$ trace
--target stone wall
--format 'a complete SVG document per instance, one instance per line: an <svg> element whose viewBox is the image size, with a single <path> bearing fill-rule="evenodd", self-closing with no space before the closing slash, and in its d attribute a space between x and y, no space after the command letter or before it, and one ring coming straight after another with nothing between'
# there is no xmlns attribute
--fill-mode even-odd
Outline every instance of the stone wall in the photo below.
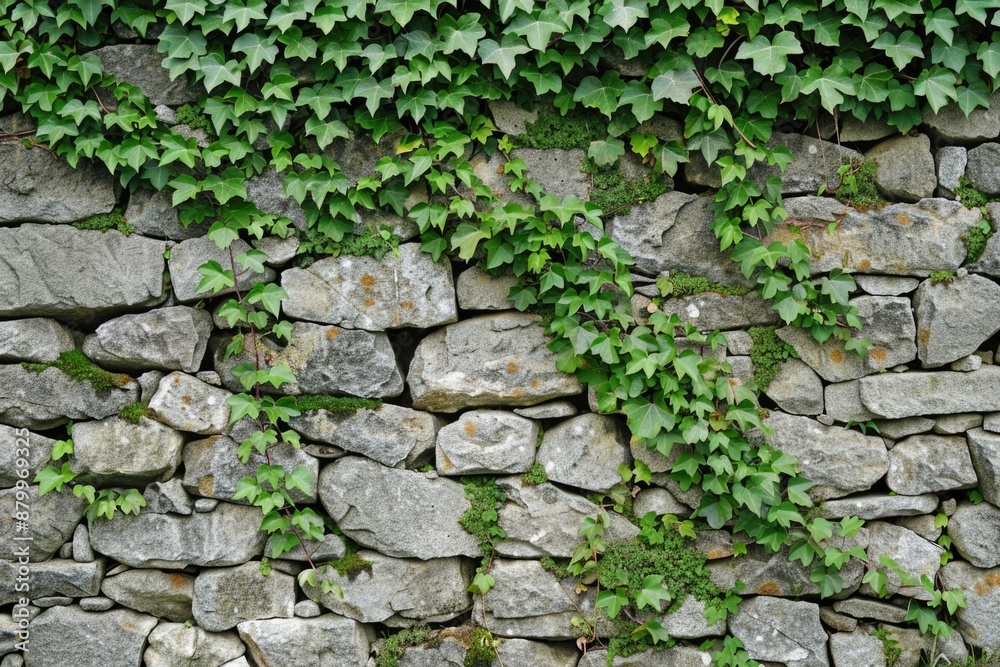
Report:
<svg viewBox="0 0 1000 667"><path fill-rule="evenodd" d="M291 422L305 446L274 448L270 461L310 470L312 484L294 500L326 511L342 533L306 548L317 563L344 558L350 540L368 565L358 573L323 575L339 581L343 597L300 588L295 577L307 564L302 547L260 566L267 555L260 510L232 500L238 482L264 459L240 465L235 450L252 428L242 420L230 425L227 397L239 390L222 355L233 332L217 311L223 299L199 297L197 268L207 260L230 261L198 227L183 228L164 194L122 193L97 166L70 170L47 151L0 142L0 568L0 653L3 667L318 665L336 667L372 666L385 638L405 627L431 625L438 637L406 650L399 666L463 665L472 627L485 624L497 638L503 667L596 667L607 663L599 641L583 656L572 617L593 611L595 588L558 580L540 559L572 556L581 521L599 510L589 496L618 484L620 463L647 462L653 482L637 486L633 513L688 515L699 499L669 480L670 460L630 447L621 416L594 414L578 380L557 371L537 316L511 311L505 295L512 282L457 262L431 262L405 220L390 220L404 242L382 258L343 256L300 266L295 239L254 242L269 255L266 277L288 291L283 313L295 323L289 345L265 350L269 362L289 364L297 380L281 389L291 395L345 395L384 400L380 408L341 413L311 409ZM854 540L874 561L887 554L909 572L964 591L969 606L957 613L958 631L935 648L956 660L968 649L1000 647L1000 368L995 364L1000 326L1000 239L992 237L979 260L970 264L964 239L984 218L957 199L961 176L986 195L1000 194L1000 107L965 117L950 108L926 119L919 135L899 136L875 123L839 127L839 143L796 134L775 135L797 157L785 177L789 221L776 235L804 234L817 273L844 266L861 287L854 298L872 346L864 358L792 328L777 331L800 357L784 362L763 398L772 445L796 457L825 518L858 516L868 521ZM704 551L713 581L723 590L742 580L746 598L727 626L704 622L704 603L692 599L661 621L678 646L613 661L623 665L706 665L702 641L732 633L758 661L795 666L886 664L880 627L903 649L896 666L913 665L933 641L904 619L908 600L926 592L890 579L891 598L876 600L858 560L844 570L845 589L833 599L819 600L818 585L784 553L769 555L756 546L736 557L731 533L703 530L695 546ZM716 251L705 193L719 177L696 159L676 177L676 189L613 217L606 231L635 258L636 315L667 309L706 329L726 331L725 358L741 383L754 375L749 328L779 323L759 297L714 291L661 300L656 276L679 271L734 285L742 281L736 264ZM85 520L86 502L65 490L39 497L37 487L16 488L25 441L31 478L43 468L70 420L77 478L98 488L139 488L147 503L139 515ZM508 498L497 519L505 534L491 568L497 586L483 598L466 592L483 552L458 522L470 507L460 477L492 476ZM877 189L894 202L861 211L815 192L836 180L836 166L863 153L877 161ZM534 178L555 193L587 196L588 179L573 168L583 151L520 151ZM46 364L77 348L112 375L111 387L99 389ZM259 208L303 220L272 173L256 180L249 193ZM83 231L72 224L118 206L135 233ZM31 605L20 608L16 556L28 544ZM523 131L523 113L494 104L497 125L513 135ZM14 648L22 613L30 617L30 650L22 657ZM613 513L610 536L631 540L639 528ZM522 476L539 462L551 481L531 486ZM118 413L138 401L150 411L134 423ZM955 559L942 566L942 515ZM499 185L495 162L482 161L481 173ZM678 131L672 120L659 119L664 137ZM28 506L27 534L13 517ZM819 128L831 140L833 124Z"/></svg>

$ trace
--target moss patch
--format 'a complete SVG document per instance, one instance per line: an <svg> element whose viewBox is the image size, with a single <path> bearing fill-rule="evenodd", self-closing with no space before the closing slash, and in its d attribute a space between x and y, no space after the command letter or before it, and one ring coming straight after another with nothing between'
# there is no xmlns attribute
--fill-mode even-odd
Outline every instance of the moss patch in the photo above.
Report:
<svg viewBox="0 0 1000 667"><path fill-rule="evenodd" d="M105 232L114 229L125 235L129 235L135 232L134 228L126 222L120 211L113 211L108 213L94 215L84 220L73 223L74 227L81 230L91 230Z"/></svg>
<svg viewBox="0 0 1000 667"><path fill-rule="evenodd" d="M119 412L119 417L134 424L138 424L143 417L148 417L153 413L146 405L140 402L133 402L123 407Z"/></svg>
<svg viewBox="0 0 1000 667"><path fill-rule="evenodd" d="M613 213L627 214L632 206L650 201L672 189L671 183L665 175L655 175L651 171L646 179L628 179L623 169L614 165L598 166L589 158L585 158L583 164L582 170L591 176L590 202L598 206L605 215Z"/></svg>
<svg viewBox="0 0 1000 667"><path fill-rule="evenodd" d="M994 232L993 227L988 219L984 219L977 226L960 236L967 246L967 256L966 261L970 263L977 262L981 258L986 246L987 242Z"/></svg>
<svg viewBox="0 0 1000 667"><path fill-rule="evenodd" d="M426 643L432 631L425 627L417 627L405 629L387 638L383 644L376 662L376 667L397 667L407 647L417 646Z"/></svg>
<svg viewBox="0 0 1000 667"><path fill-rule="evenodd" d="M463 662L464 667L490 667L497 656L497 652L496 648L498 643L487 629L478 627L471 631L468 644L465 658Z"/></svg>
<svg viewBox="0 0 1000 667"><path fill-rule="evenodd" d="M337 397L325 395L303 395L296 398L298 410L304 411L325 410L332 413L343 414L353 413L361 409L378 410L382 404L381 399L367 399L352 397Z"/></svg>
<svg viewBox="0 0 1000 667"><path fill-rule="evenodd" d="M836 194L837 199L843 203L862 211L874 208L881 208L889 203L880 196L875 179L878 164L873 160L863 160L865 161L852 163L851 168L841 179L842 184Z"/></svg>
<svg viewBox="0 0 1000 667"><path fill-rule="evenodd" d="M191 104L184 104L176 109L176 115L179 124L183 124L193 129L200 129L210 131L211 129L210 121L200 108Z"/></svg>
<svg viewBox="0 0 1000 667"><path fill-rule="evenodd" d="M552 557L546 556L541 558L539 562L543 568L561 580L564 579L572 574L569 569L570 559L556 559Z"/></svg>
<svg viewBox="0 0 1000 667"><path fill-rule="evenodd" d="M345 576L352 578L363 572L371 573L373 562L362 558L354 551L349 550L347 554L342 558L328 563L340 576Z"/></svg>
<svg viewBox="0 0 1000 667"><path fill-rule="evenodd" d="M527 472L522 475L522 483L528 486L536 486L548 482L549 479L542 463L534 462Z"/></svg>
<svg viewBox="0 0 1000 667"><path fill-rule="evenodd" d="M551 148L568 149L579 148L587 151L592 141L605 140L608 134L607 122L598 112L579 107L569 110L566 115L562 115L550 103L538 107L538 117L536 121L525 123L525 133L512 138L513 145L522 148L547 149Z"/></svg>
<svg viewBox="0 0 1000 667"><path fill-rule="evenodd" d="M954 190L955 198L963 204L967 209L979 208L983 207L992 202L1000 201L998 198L988 196L974 187L971 183L969 179L963 176L959 180L959 186Z"/></svg>
<svg viewBox="0 0 1000 667"><path fill-rule="evenodd" d="M948 285L954 282L955 276L954 272L949 270L940 270L938 271L934 271L930 273L929 278L933 284L941 284Z"/></svg>
<svg viewBox="0 0 1000 667"><path fill-rule="evenodd" d="M662 276L656 282L657 287L660 291L662 297L681 298L711 291L730 296L741 296L750 293L752 289L745 286L727 286L710 281L706 278L673 271L669 276Z"/></svg>
<svg viewBox="0 0 1000 667"><path fill-rule="evenodd" d="M770 384L780 368L782 362L791 357L797 357L793 347L776 336L776 326L751 327L748 331L753 343L749 353L754 366L754 380L760 393L766 392Z"/></svg>
<svg viewBox="0 0 1000 667"><path fill-rule="evenodd" d="M71 378L78 381L88 382L98 391L121 387L133 380L129 375L111 373L101 368L83 354L79 349L61 353L59 358L53 362L39 363L21 363L25 368L33 372L40 373L49 368L57 368Z"/></svg>
<svg viewBox="0 0 1000 667"><path fill-rule="evenodd" d="M476 538L484 554L484 562L488 560L494 549L494 542L507 536L498 523L498 511L506 501L506 495L497 486L494 478L484 477L466 477L461 479L465 489L465 494L471 505L459 522L465 530Z"/></svg>

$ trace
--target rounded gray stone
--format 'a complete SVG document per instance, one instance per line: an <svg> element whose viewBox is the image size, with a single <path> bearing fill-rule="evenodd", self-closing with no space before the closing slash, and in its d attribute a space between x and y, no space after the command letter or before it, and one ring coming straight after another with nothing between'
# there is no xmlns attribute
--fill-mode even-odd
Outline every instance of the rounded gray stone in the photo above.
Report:
<svg viewBox="0 0 1000 667"><path fill-rule="evenodd" d="M743 600L739 611L729 619L729 632L742 641L751 658L785 663L789 667L830 667L827 652L827 636L819 620L819 606L809 602L795 602L779 598L760 596Z"/></svg>
<svg viewBox="0 0 1000 667"><path fill-rule="evenodd" d="M915 496L920 494L975 487L977 479L965 438L956 436L914 435L896 443L889 453L889 469L885 479L889 489L899 494Z"/></svg>
<svg viewBox="0 0 1000 667"><path fill-rule="evenodd" d="M958 554L978 568L991 568L1000 565L1000 549L997 549L997 542L1000 535L1000 509L989 502L982 502L978 504L961 502L948 521L948 533Z"/></svg>
<svg viewBox="0 0 1000 667"><path fill-rule="evenodd" d="M301 618L258 620L251 620L239 624L238 629L241 638L246 645L248 654L256 665L281 665L285 667L366 667L374 633L370 627L334 614L327 614L313 618Z"/></svg>
<svg viewBox="0 0 1000 667"><path fill-rule="evenodd" d="M149 370L180 370L191 373L199 371L206 351L209 337L212 332L212 319L208 312L185 306L172 306L134 315L125 315L102 324L84 340L83 351L88 357L107 369L134 372Z"/></svg>
<svg viewBox="0 0 1000 667"><path fill-rule="evenodd" d="M984 143L968 151L968 159L966 169L966 175L969 179L973 187L988 195L995 195L1000 194L1000 143Z"/></svg>
<svg viewBox="0 0 1000 667"><path fill-rule="evenodd" d="M930 149L930 139L925 135L897 137L883 141L867 152L865 158L876 160L877 166L875 179L879 190L891 199L906 201L917 201L924 198L933 197L937 182L934 159Z"/></svg>
<svg viewBox="0 0 1000 667"><path fill-rule="evenodd" d="M252 561L236 567L203 570L195 579L192 612L197 625L208 631L217 632L228 630L247 620L277 618L290 618L294 615L295 593L295 577L272 569L268 576L261 575L259 562Z"/></svg>
<svg viewBox="0 0 1000 667"><path fill-rule="evenodd" d="M617 470L620 465L630 463L632 458L623 425L616 416L587 413L561 423L545 432L535 459L543 465L550 480L584 489L596 491L606 491L621 481Z"/></svg>
<svg viewBox="0 0 1000 667"><path fill-rule="evenodd" d="M454 476L470 474L507 474L527 472L535 460L535 450L539 433L539 426L533 421L506 411L494 410L477 410L464 413L456 421L441 428L437 435L436 444L437 470L439 474Z"/></svg>
<svg viewBox="0 0 1000 667"><path fill-rule="evenodd" d="M159 570L133 569L105 579L100 590L105 596L126 607L172 621L181 622L193 620L192 607L195 577L175 572L164 572Z"/></svg>

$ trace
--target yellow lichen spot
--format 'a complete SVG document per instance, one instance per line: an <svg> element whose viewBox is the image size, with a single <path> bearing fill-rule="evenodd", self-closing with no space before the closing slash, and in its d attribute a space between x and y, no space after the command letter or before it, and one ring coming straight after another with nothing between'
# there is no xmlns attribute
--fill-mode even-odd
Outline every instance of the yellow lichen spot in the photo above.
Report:
<svg viewBox="0 0 1000 667"><path fill-rule="evenodd" d="M844 354L842 350L838 349L832 349L829 356L831 362L835 364L841 364L844 360Z"/></svg>
<svg viewBox="0 0 1000 667"><path fill-rule="evenodd" d="M885 363L887 356L886 350L881 347L873 347L869 349L868 353L871 358L878 363Z"/></svg>
<svg viewBox="0 0 1000 667"><path fill-rule="evenodd" d="M470 421L466 421L464 425L464 430L466 434L470 437L476 436L477 429L474 423Z"/></svg>
<svg viewBox="0 0 1000 667"><path fill-rule="evenodd" d="M404 301L400 303L401 308L409 310L413 310L415 306L413 302L411 301Z"/></svg>
<svg viewBox="0 0 1000 667"><path fill-rule="evenodd" d="M781 596L781 588L775 581L765 581L757 587L756 592L758 595L777 596Z"/></svg>
<svg viewBox="0 0 1000 667"><path fill-rule="evenodd" d="M507 364L506 368L507 372L513 374L519 371L519 367L516 363L512 362L511 362Z"/></svg>
<svg viewBox="0 0 1000 667"><path fill-rule="evenodd" d="M513 390L512 395L513 398L519 398L523 396L523 390L519 388Z"/></svg>
<svg viewBox="0 0 1000 667"><path fill-rule="evenodd" d="M866 270L871 268L871 264L869 260L865 259L858 261L855 268L858 270Z"/></svg>
<svg viewBox="0 0 1000 667"><path fill-rule="evenodd" d="M214 476L205 476L199 480L198 486L199 490L199 495L207 497L211 497L214 489Z"/></svg>
<svg viewBox="0 0 1000 667"><path fill-rule="evenodd" d="M530 385L532 388L536 388L540 385L540 381L536 379L537 380L531 380Z"/></svg>
<svg viewBox="0 0 1000 667"><path fill-rule="evenodd" d="M924 346L928 344L930 337L930 330L927 328L923 328L918 330L917 335L917 345Z"/></svg>
<svg viewBox="0 0 1000 667"><path fill-rule="evenodd" d="M327 340L333 340L340 333L340 329L334 327L330 327L327 331L326 336Z"/></svg>
<svg viewBox="0 0 1000 667"><path fill-rule="evenodd" d="M370 274L365 274L361 277L360 282L361 286L366 289L370 289L374 286L375 282L375 278Z"/></svg>
<svg viewBox="0 0 1000 667"><path fill-rule="evenodd" d="M904 212L897 215L897 223L902 226L912 226L912 221L910 217L907 213Z"/></svg>
<svg viewBox="0 0 1000 667"><path fill-rule="evenodd" d="M983 580L975 582L974 589L977 595L984 595L1000 586L1000 573L994 572L990 572Z"/></svg>
<svg viewBox="0 0 1000 667"><path fill-rule="evenodd" d="M170 583L173 588L184 588L187 583L187 579L182 575L178 573L170 573Z"/></svg>
<svg viewBox="0 0 1000 667"><path fill-rule="evenodd" d="M369 298L364 299L363 303L364 307L368 308L372 307L375 303L374 299L369 297Z"/></svg>

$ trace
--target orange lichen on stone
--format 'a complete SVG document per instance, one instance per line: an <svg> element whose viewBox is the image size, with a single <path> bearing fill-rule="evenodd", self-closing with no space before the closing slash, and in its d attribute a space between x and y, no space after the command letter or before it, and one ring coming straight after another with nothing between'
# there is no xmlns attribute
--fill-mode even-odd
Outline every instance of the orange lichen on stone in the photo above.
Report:
<svg viewBox="0 0 1000 667"><path fill-rule="evenodd" d="M339 329L335 327L331 327L326 334L326 338L329 340L333 340L340 333Z"/></svg>
<svg viewBox="0 0 1000 667"><path fill-rule="evenodd" d="M885 349L881 347L871 347L868 352L869 356L875 361L879 363L885 363L887 356L887 354Z"/></svg>
<svg viewBox="0 0 1000 667"><path fill-rule="evenodd" d="M829 356L831 362L835 364L841 364L844 360L844 354L842 350L838 349L832 349Z"/></svg>
<svg viewBox="0 0 1000 667"><path fill-rule="evenodd" d="M537 388L540 384L540 380L535 379L530 382L530 386L533 388Z"/></svg>
<svg viewBox="0 0 1000 667"><path fill-rule="evenodd" d="M856 263L856 269L861 270L866 270L871 268L871 262L867 259L863 259Z"/></svg>
<svg viewBox="0 0 1000 667"><path fill-rule="evenodd" d="M207 497L211 497L214 489L214 476L207 476L200 479L198 485L200 495Z"/></svg>
<svg viewBox="0 0 1000 667"><path fill-rule="evenodd" d="M777 596L781 596L781 588L775 581L766 581L759 585L756 590L756 593L760 595Z"/></svg>
<svg viewBox="0 0 1000 667"><path fill-rule="evenodd" d="M513 398L519 398L524 395L523 394L523 390L519 388L513 390L512 394L511 394Z"/></svg>
<svg viewBox="0 0 1000 667"><path fill-rule="evenodd" d="M507 372L512 374L517 372L519 370L519 366L515 363L511 362L507 364L506 368Z"/></svg>
<svg viewBox="0 0 1000 667"><path fill-rule="evenodd" d="M992 572L987 574L984 579L976 582L974 586L974 589L977 595L984 595L1000 586L1000 573Z"/></svg>
<svg viewBox="0 0 1000 667"><path fill-rule="evenodd" d="M178 573L171 573L169 574L171 586L174 588L184 588L187 583L187 579L182 575Z"/></svg>
<svg viewBox="0 0 1000 667"><path fill-rule="evenodd" d="M928 328L918 329L917 336L917 344L922 346L928 344L930 336L930 332Z"/></svg>
<svg viewBox="0 0 1000 667"><path fill-rule="evenodd" d="M368 308L372 307L375 303L375 299L368 297L370 298L366 298L363 302L364 307Z"/></svg>
<svg viewBox="0 0 1000 667"><path fill-rule="evenodd" d="M902 226L912 226L912 221L910 217L907 213L904 212L897 215L897 223Z"/></svg>
<svg viewBox="0 0 1000 667"><path fill-rule="evenodd" d="M415 307L413 302L411 301L403 301L405 302L401 302L400 307L404 309L412 310Z"/></svg>
<svg viewBox="0 0 1000 667"><path fill-rule="evenodd" d="M181 401L185 404L190 404L191 400L191 398L189 395L185 395L181 397Z"/></svg>
<svg viewBox="0 0 1000 667"><path fill-rule="evenodd" d="M365 274L361 277L360 282L361 286L367 289L371 289L375 283L375 278L370 274Z"/></svg>
<svg viewBox="0 0 1000 667"><path fill-rule="evenodd" d="M466 434L470 437L476 436L477 429L474 423L470 421L466 421L464 425L464 429Z"/></svg>

